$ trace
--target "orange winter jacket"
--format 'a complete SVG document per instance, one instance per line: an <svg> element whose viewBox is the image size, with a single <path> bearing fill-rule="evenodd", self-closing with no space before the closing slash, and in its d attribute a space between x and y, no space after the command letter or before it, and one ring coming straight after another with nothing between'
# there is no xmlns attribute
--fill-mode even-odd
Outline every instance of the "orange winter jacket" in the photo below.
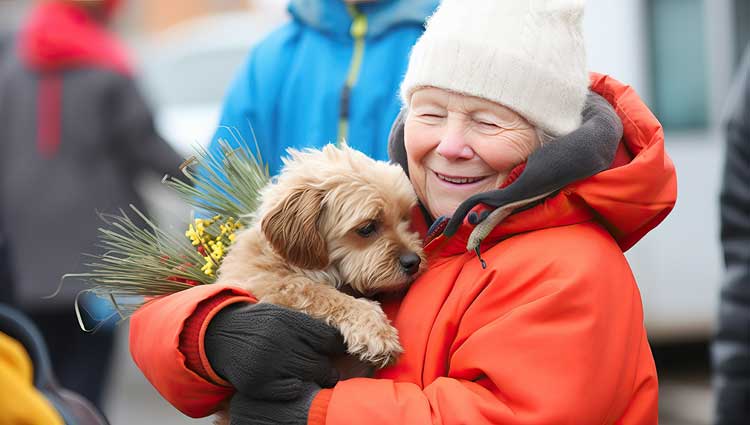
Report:
<svg viewBox="0 0 750 425"><path fill-rule="evenodd" d="M677 175L665 152L661 126L631 88L603 75L592 75L592 88L614 105L624 125L624 138L614 166L608 170L573 184L538 205L508 217L484 240L481 251L488 268L483 269L475 254L465 250L472 227L467 221L451 239L440 235L426 245L430 266L403 298L383 305L400 333L405 352L396 365L379 372L375 378L358 378L340 382L331 390L323 390L314 401L309 423L333 425L374 424L527 424L657 424L657 375L644 328L640 294L623 252L663 220L675 204ZM151 382L176 407L190 416L205 416L232 392L217 378L209 381L187 368L178 343L186 321L200 303L224 293L227 302L250 299L248 293L224 287L197 287L150 303L133 315L130 340L132 356ZM200 360L210 369L203 353Z"/></svg>

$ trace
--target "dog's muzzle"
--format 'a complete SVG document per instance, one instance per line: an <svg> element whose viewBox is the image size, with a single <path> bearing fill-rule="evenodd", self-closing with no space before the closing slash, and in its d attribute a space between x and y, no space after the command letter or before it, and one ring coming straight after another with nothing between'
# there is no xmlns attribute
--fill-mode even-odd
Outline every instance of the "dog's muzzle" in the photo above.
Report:
<svg viewBox="0 0 750 425"><path fill-rule="evenodd" d="M404 273L408 275L414 275L419 271L419 267L421 262L421 258L416 253L412 252L407 253L403 254L399 257L399 262L401 266Z"/></svg>

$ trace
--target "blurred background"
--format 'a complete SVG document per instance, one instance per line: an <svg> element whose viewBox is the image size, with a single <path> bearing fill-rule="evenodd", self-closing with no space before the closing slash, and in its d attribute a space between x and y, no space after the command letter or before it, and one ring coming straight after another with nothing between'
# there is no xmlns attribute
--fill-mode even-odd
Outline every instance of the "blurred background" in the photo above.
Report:
<svg viewBox="0 0 750 425"><path fill-rule="evenodd" d="M589 0L585 24L590 70L609 74L633 86L643 96L666 128L667 149L676 165L679 178L678 205L666 221L627 254L642 291L647 325L659 371L661 384L660 416L662 424L710 424L712 415L708 347L716 319L722 263L718 231L718 198L723 146L719 120L742 49L750 39L750 2L743 0ZM116 22L116 30L127 42L138 65L139 83L153 108L160 133L179 152L187 156L193 144L207 144L217 124L220 104L228 83L254 43L286 18L284 0L129 0ZM211 423L186 419L160 398L132 364L127 349L127 322L118 326L116 356L106 393L105 412L113 425L136 423ZM151 211L163 225L179 230L188 219L187 208L154 182L140 185ZM0 34L14 31L31 5L28 1L0 0Z"/></svg>

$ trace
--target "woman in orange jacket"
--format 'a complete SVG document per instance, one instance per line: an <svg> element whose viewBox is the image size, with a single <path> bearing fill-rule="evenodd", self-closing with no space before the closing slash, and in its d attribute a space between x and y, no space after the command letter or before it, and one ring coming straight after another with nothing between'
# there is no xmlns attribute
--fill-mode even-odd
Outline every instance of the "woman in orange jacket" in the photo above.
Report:
<svg viewBox="0 0 750 425"><path fill-rule="evenodd" d="M336 381L326 356L339 350L335 332L299 313L253 303L252 294L224 286L198 287L148 303L132 317L130 350L139 367L166 399L189 416L206 416L230 400L232 424L616 424L657 424L657 377L643 322L642 304L636 283L623 253L669 214L676 199L676 178L673 165L665 153L661 126L632 89L606 76L586 74L581 32L582 0L471 0L444 0L413 51L401 91L405 109L391 136L390 156L406 170L422 204L413 217L425 240L428 268L403 297L380 299L399 333L405 352L394 366L378 371L374 377Z"/></svg>

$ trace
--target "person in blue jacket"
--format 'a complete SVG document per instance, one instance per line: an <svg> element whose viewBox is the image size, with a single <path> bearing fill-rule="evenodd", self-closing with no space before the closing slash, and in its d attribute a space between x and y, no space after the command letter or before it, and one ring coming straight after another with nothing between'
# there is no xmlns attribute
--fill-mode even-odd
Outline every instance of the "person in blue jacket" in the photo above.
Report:
<svg viewBox="0 0 750 425"><path fill-rule="evenodd" d="M224 104L219 126L208 150L214 154L221 154L220 139L237 147L242 140L253 149L257 146L272 175L277 174L287 148L319 147L344 140L351 146L376 159L387 160L387 142L390 129L401 107L397 93L407 65L411 48L424 30L424 22L437 6L439 0L291 0L288 9L293 19L273 32L252 49L248 59L230 87Z"/></svg>

